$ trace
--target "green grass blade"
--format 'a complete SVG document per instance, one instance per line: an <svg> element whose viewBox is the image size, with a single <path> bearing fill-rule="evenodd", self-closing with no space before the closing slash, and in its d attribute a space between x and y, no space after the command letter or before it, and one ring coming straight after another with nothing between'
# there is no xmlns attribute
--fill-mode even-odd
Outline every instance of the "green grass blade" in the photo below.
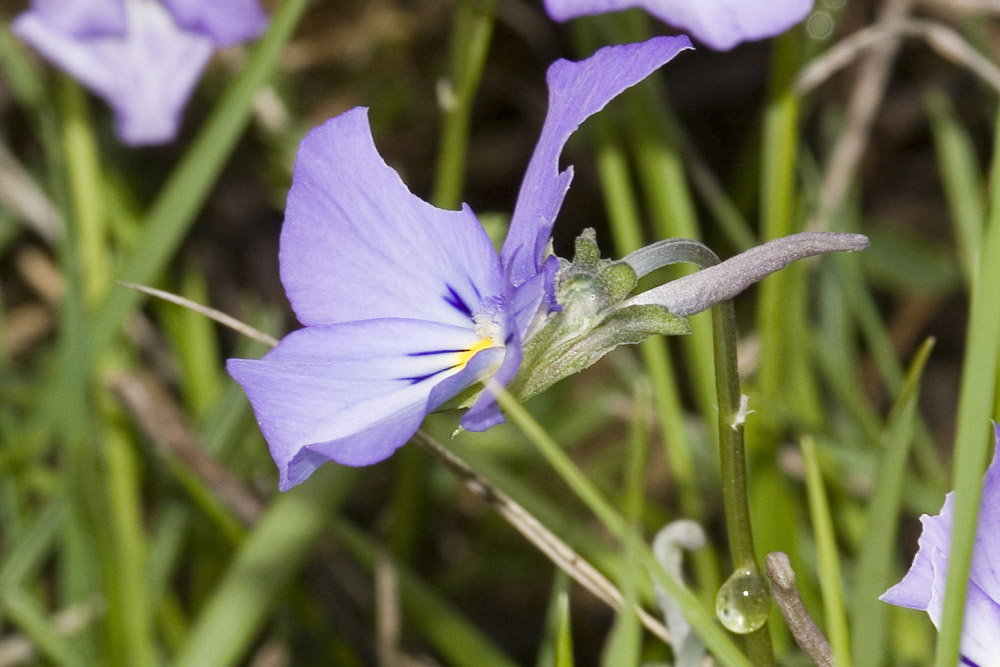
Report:
<svg viewBox="0 0 1000 667"><path fill-rule="evenodd" d="M122 262L117 278L129 282L148 284L155 282L173 256L191 226L238 140L250 120L254 95L275 71L281 50L290 37L307 5L309 0L285 0L272 17L270 27L264 37L256 46L243 71L229 86L151 206L146 216L144 233L138 244ZM128 315L146 297L139 291L113 287L101 305L92 323L90 359L106 348Z"/></svg>
<svg viewBox="0 0 1000 667"><path fill-rule="evenodd" d="M289 581L293 577L352 488L357 470L333 465L321 468L307 482L280 496L274 501L240 548L223 579L217 586L194 622L187 642L174 663L175 667L224 666L238 664L244 657Z"/></svg>
<svg viewBox="0 0 1000 667"><path fill-rule="evenodd" d="M103 184L96 142L89 107L89 97L79 84L64 74L60 79L60 99L63 118L63 145L72 202L72 223L76 228L76 250L79 254L85 304L90 306L103 296L110 283L111 270L106 245L106 221L101 202Z"/></svg>
<svg viewBox="0 0 1000 667"><path fill-rule="evenodd" d="M570 577L564 570L557 568L554 572L553 582L542 640L540 644L535 667L573 667L574 663L569 596Z"/></svg>
<svg viewBox="0 0 1000 667"><path fill-rule="evenodd" d="M936 662L938 667L949 667L958 661L961 626L970 562L976 529L983 474L992 440L990 418L996 416L995 397L1000 334L1000 301L995 294L1000 281L1000 116L998 116L994 139L994 161L990 187L990 217L981 252L978 275L972 289L968 329L959 396L954 459L954 519L946 594L943 608Z"/></svg>
<svg viewBox="0 0 1000 667"><path fill-rule="evenodd" d="M104 427L103 450L107 474L104 481L106 530L99 531L104 572L104 590L107 597L108 630L113 634L113 642L122 647L125 665L155 665L156 648L154 640L153 621L146 571L146 540L143 528L141 483L138 462L122 422L106 415Z"/></svg>
<svg viewBox="0 0 1000 667"><path fill-rule="evenodd" d="M56 496L40 511L34 521L15 543L5 545L4 559L0 563L0 590L20 584L30 575L44 564L46 555L52 547L66 517L66 499L62 496Z"/></svg>
<svg viewBox="0 0 1000 667"><path fill-rule="evenodd" d="M703 516L701 497L697 484L690 439L683 427L683 411L680 401L680 392L668 367L669 360L664 340L652 339L644 342L640 349L653 380L666 454L681 495L682 509L687 516L698 519ZM603 114L593 119L597 148L597 167L601 179L609 220L617 254L623 255L638 249L644 244L635 195L624 152L624 148L614 134L611 121Z"/></svg>
<svg viewBox="0 0 1000 667"><path fill-rule="evenodd" d="M497 400L504 412L532 442L569 487L588 507L609 531L623 541L630 535L626 520L610 504L593 484L524 408L500 387L489 385L490 390L497 396ZM667 574L648 548L643 549L639 555L640 561L652 574L654 578L675 601L695 631L719 660L726 665L747 665L747 660L722 628L717 624L714 614L706 609L691 592Z"/></svg>
<svg viewBox="0 0 1000 667"><path fill-rule="evenodd" d="M459 667L513 667L517 664L498 648L479 630L467 620L439 594L402 563L395 562L401 603L408 621L417 628L445 659L447 664ZM378 547L367 535L339 517L334 517L331 524L332 532L356 558L369 569L373 568Z"/></svg>
<svg viewBox="0 0 1000 667"><path fill-rule="evenodd" d="M40 653L56 665L70 667L83 667L87 664L82 657L76 654L68 640L54 625L43 608L38 605L33 598L19 588L11 588L0 593L0 608L8 619L33 641Z"/></svg>
<svg viewBox="0 0 1000 667"><path fill-rule="evenodd" d="M939 90L932 90L925 97L925 105L928 111L939 165L939 171L947 198L962 267L968 284L971 285L979 270L980 250L986 213L980 177L981 173L974 144L968 132L958 123L947 95Z"/></svg>
<svg viewBox="0 0 1000 667"><path fill-rule="evenodd" d="M177 360L182 379L181 387L187 406L197 421L201 421L217 402L223 388L223 376L217 361L222 356L217 343L213 322L199 313L166 302L156 301L159 318ZM197 303L209 303L209 297L207 279L189 267L184 273L179 292L183 296Z"/></svg>
<svg viewBox="0 0 1000 667"><path fill-rule="evenodd" d="M869 502L868 520L858 563L851 618L855 632L863 632L863 640L853 642L854 664L860 667L876 667L886 663L888 637L886 631L889 606L877 599L893 584L893 554L896 548L902 490L910 447L913 437L920 378L934 343L933 339L925 342L914 357L901 390L897 397L883 432L883 447L874 480L875 484Z"/></svg>
<svg viewBox="0 0 1000 667"><path fill-rule="evenodd" d="M496 0L460 0L456 5L455 23L451 51L451 67L449 85L450 99L443 102L443 126L432 201L438 207L449 209L458 209L464 189L470 121L472 108L492 38Z"/></svg>
<svg viewBox="0 0 1000 667"><path fill-rule="evenodd" d="M803 437L800 443L804 461L810 515L817 547L820 584L823 599L827 633L836 664L840 667L850 667L850 645L846 611L843 598L840 562L833 521L814 442L810 437Z"/></svg>

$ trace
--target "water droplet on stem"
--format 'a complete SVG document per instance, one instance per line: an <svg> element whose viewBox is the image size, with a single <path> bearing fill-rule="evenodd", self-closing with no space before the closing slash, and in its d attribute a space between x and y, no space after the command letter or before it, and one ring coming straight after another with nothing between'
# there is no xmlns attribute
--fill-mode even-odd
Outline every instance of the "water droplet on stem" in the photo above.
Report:
<svg viewBox="0 0 1000 667"><path fill-rule="evenodd" d="M766 579L753 568L738 568L720 588L716 597L716 614L722 625L732 632L740 634L748 634L761 628L768 618L770 607L770 591Z"/></svg>

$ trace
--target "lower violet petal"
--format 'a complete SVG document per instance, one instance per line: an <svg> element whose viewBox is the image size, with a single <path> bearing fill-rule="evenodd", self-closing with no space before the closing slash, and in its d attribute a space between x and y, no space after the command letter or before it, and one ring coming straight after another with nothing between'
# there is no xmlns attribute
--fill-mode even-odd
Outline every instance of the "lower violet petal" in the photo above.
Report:
<svg viewBox="0 0 1000 667"><path fill-rule="evenodd" d="M467 352L481 342L473 329L416 320L391 319L362 321L301 329L286 336L277 347L260 360L231 359L226 369L244 387L281 474L282 489L289 488L309 475L321 461L315 455L349 465L367 465L385 459L411 436L429 410L448 398L476 380L478 375L455 382L447 381L472 366L481 373L484 369L472 364ZM489 355L482 358L495 366L500 360Z"/></svg>

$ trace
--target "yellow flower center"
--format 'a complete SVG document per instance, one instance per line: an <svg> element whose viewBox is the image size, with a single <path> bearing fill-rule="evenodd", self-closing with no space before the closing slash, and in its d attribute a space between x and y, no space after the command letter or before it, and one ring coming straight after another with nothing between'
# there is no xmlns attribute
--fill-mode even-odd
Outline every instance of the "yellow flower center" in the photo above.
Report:
<svg viewBox="0 0 1000 667"><path fill-rule="evenodd" d="M476 354L481 351L493 347L494 343L492 338L483 338L467 350L458 353L457 367L458 365L462 370Z"/></svg>

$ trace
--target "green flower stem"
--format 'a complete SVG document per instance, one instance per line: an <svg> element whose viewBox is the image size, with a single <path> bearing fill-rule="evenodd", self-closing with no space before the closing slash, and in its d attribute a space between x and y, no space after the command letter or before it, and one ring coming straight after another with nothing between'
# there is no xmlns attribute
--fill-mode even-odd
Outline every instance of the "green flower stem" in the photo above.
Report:
<svg viewBox="0 0 1000 667"><path fill-rule="evenodd" d="M63 144L69 181L72 211L71 219L77 230L77 250L79 254L85 302L90 306L101 298L110 283L111 271L105 245L106 234L105 219L101 204L101 177L97 145L94 135L87 95L75 81L65 75L61 77L60 104L63 117Z"/></svg>
<svg viewBox="0 0 1000 667"><path fill-rule="evenodd" d="M745 414L741 409L741 395L736 350L737 337L735 312L732 301L727 299L712 306L715 376L717 393L722 491L732 565L734 570L745 568L760 573L755 551L750 516L744 429ZM751 265L772 270L791 261L798 246L811 246L812 235L801 235L790 239L783 239L767 244L773 248L781 247L783 251L775 254L763 245L725 264L731 266L752 254ZM674 245L671 253L702 268L695 277L728 271L707 247L692 244ZM773 656L767 624L745 637L746 653L754 665L773 665ZM855 235L823 235L817 241L854 242L860 245L866 244L862 237ZM730 273L755 280L760 279L753 270L741 269ZM806 243L795 243L805 236ZM720 283L734 282L732 277Z"/></svg>
<svg viewBox="0 0 1000 667"><path fill-rule="evenodd" d="M737 338L735 312L732 301L725 301L712 308L716 381L718 404L718 422L723 499L729 544L733 568L748 568L760 573L755 551L750 516L747 465L743 422L746 416L741 411L741 396L736 349ZM773 664L773 655L767 623L745 638L747 654L753 664L759 666Z"/></svg>

